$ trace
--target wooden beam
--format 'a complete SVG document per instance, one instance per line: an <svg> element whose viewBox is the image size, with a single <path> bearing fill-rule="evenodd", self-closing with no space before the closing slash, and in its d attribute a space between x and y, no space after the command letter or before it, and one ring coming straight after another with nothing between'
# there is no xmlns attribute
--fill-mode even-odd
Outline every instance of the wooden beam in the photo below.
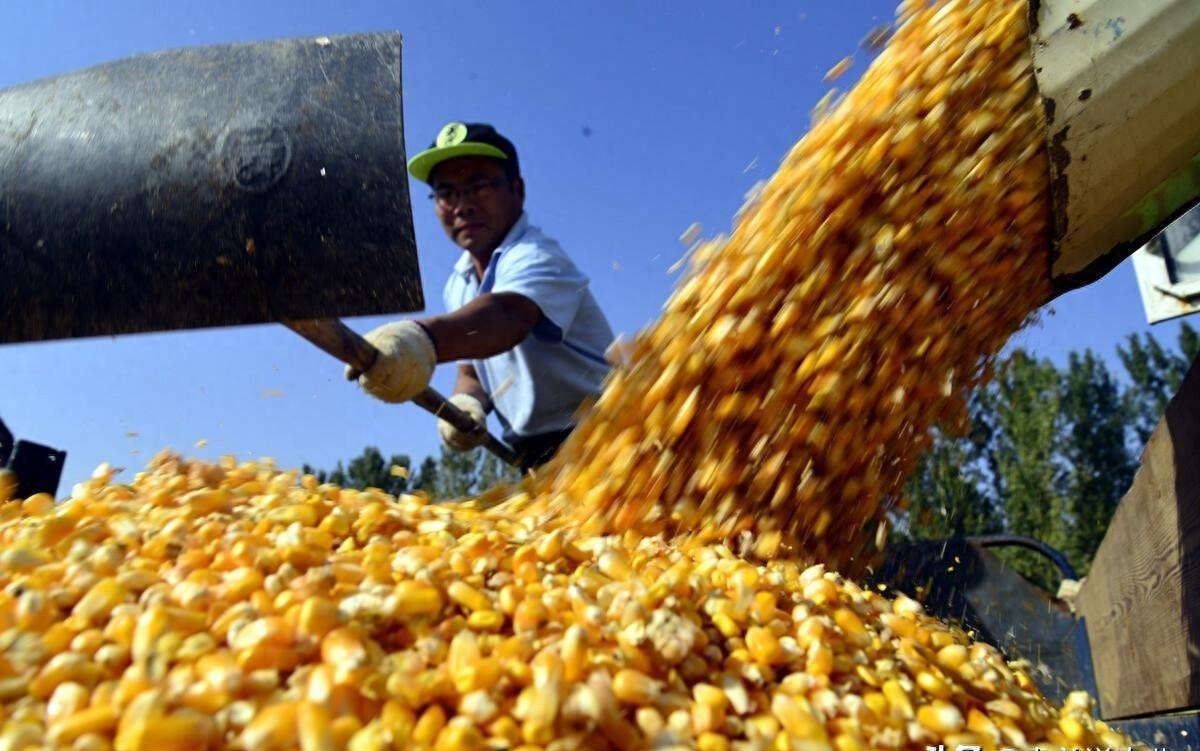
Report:
<svg viewBox="0 0 1200 751"><path fill-rule="evenodd" d="M1079 614L1085 618L1103 718L1114 719L1200 707L1200 358L1190 368L1176 397L1171 401L1143 451L1142 462L1131 487L1119 505L1076 601Z"/></svg>

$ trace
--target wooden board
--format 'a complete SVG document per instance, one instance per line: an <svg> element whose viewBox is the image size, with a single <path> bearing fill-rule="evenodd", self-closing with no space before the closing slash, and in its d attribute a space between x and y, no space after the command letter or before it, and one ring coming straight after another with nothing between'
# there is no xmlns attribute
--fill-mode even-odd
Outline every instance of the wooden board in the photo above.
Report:
<svg viewBox="0 0 1200 751"><path fill-rule="evenodd" d="M1076 601L1079 614L1085 618L1103 718L1110 719L1200 707L1200 358L1192 366L1144 449L1141 465L1127 494L1122 499Z"/></svg>

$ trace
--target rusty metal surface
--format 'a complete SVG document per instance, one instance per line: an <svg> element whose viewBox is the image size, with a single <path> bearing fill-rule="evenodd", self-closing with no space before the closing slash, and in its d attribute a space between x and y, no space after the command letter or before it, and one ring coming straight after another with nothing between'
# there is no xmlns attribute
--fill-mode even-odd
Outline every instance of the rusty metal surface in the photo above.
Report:
<svg viewBox="0 0 1200 751"><path fill-rule="evenodd" d="M142 55L0 91L0 311L0 343L328 317L408 312L423 308L405 167L399 33L381 33L202 47Z"/></svg>
<svg viewBox="0 0 1200 751"><path fill-rule="evenodd" d="M1093 282L1118 264L1200 197L1200 93L1200 4L1192 0L1040 0L1031 4L1031 43L1039 92L1045 109L1054 216L1053 252L1047 263L1058 294Z"/></svg>

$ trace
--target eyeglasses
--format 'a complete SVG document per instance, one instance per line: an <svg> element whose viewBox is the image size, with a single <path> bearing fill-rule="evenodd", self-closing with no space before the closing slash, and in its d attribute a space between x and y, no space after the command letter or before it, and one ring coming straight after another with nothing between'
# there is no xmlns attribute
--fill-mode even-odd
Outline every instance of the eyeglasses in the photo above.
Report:
<svg viewBox="0 0 1200 751"><path fill-rule="evenodd" d="M442 208L451 208L457 205L461 199L465 198L475 201L482 199L507 182L507 178L500 177L487 180L479 180L471 182L461 188L449 186L440 186L427 196Z"/></svg>

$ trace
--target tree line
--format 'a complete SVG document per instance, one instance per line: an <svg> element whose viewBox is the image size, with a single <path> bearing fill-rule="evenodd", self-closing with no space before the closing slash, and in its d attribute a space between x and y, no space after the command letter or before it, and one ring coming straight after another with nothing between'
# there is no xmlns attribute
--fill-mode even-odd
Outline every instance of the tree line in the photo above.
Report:
<svg viewBox="0 0 1200 751"><path fill-rule="evenodd" d="M1145 444L1200 348L1200 335L1184 322L1174 349L1164 347L1152 334L1132 334L1117 350L1118 372L1091 350L1069 353L1064 367L1017 348L998 366L995 378L970 396L966 424L955 431L936 431L933 442L905 486L906 508L897 518L896 532L903 537L930 538L1008 532L1035 537L1062 551L1081 575L1085 574L1121 497L1130 486ZM1043 559L1027 550L1004 551L1005 559L1026 577L1050 587L1058 576Z"/></svg>
<svg viewBox="0 0 1200 751"><path fill-rule="evenodd" d="M904 498L894 520L894 535L903 538L930 538L1008 532L1035 537L1064 552L1081 575L1086 572L1120 498L1129 487L1145 443L1200 348L1200 335L1184 322L1174 348L1165 347L1150 333L1131 335L1117 350L1118 372L1091 350L1070 353L1063 367L1017 348L997 366L995 377L969 397L966 421L954 430L935 430L932 444L905 485ZM460 454L443 448L439 456L427 456L414 468L408 454L385 456L374 446L329 471L303 467L322 481L355 488L377 487L391 494L423 491L436 500L469 497L505 481L518 480L517 472L480 448ZM1001 555L1022 574L1048 587L1058 577L1043 559L1025 550L1005 551Z"/></svg>
<svg viewBox="0 0 1200 751"><path fill-rule="evenodd" d="M472 496L503 482L514 482L520 478L520 473L481 448L462 453L450 451L443 447L438 457L427 456L414 468L409 454L394 454L386 459L378 447L368 445L362 453L345 463L339 461L332 470L319 470L307 464L303 465L303 472L313 474L321 482L328 482L344 487L363 489L373 487L393 495L422 491L435 500L446 500Z"/></svg>

